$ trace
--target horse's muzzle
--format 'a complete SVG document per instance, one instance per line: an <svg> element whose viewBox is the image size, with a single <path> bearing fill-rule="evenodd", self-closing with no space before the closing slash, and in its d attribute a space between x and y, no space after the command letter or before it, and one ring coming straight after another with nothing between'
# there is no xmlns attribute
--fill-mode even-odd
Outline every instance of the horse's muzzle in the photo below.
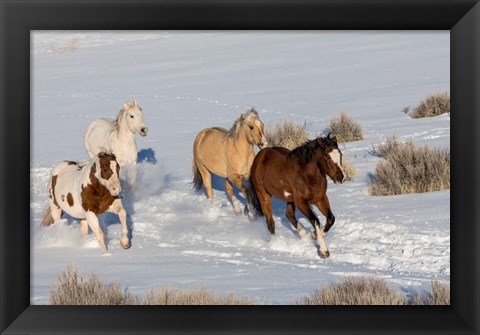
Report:
<svg viewBox="0 0 480 335"><path fill-rule="evenodd" d="M268 142L264 141L261 141L258 145L259 148L262 149L266 148L268 146Z"/></svg>
<svg viewBox="0 0 480 335"><path fill-rule="evenodd" d="M141 128L139 132L141 136L145 137L146 135L147 137L148 129L147 127L142 127L144 128Z"/></svg>
<svg viewBox="0 0 480 335"><path fill-rule="evenodd" d="M118 196L121 192L122 189L120 184L113 184L115 185L110 185L109 190L111 195L114 196Z"/></svg>
<svg viewBox="0 0 480 335"><path fill-rule="evenodd" d="M336 184L340 184L344 182L346 178L345 177L343 174L342 175L338 175L334 181Z"/></svg>

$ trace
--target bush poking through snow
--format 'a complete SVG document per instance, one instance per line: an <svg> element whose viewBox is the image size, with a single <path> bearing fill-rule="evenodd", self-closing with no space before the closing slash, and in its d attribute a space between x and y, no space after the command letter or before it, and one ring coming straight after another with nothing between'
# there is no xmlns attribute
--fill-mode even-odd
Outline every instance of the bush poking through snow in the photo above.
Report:
<svg viewBox="0 0 480 335"><path fill-rule="evenodd" d="M406 303L403 297L389 288L384 280L371 278L359 277L347 277L342 283L332 284L327 284L320 290L316 291L312 294L296 302L297 305L402 305Z"/></svg>
<svg viewBox="0 0 480 335"><path fill-rule="evenodd" d="M251 305L255 303L251 300L239 297L233 294L224 296L216 295L207 291L203 288L196 290L181 291L174 289L166 289L152 290L144 297L135 297L125 290L122 289L119 283L113 283L107 284L103 281L95 274L89 274L85 276L79 275L70 265L65 272L60 273L56 285L50 289L49 296L49 303L52 305Z"/></svg>
<svg viewBox="0 0 480 335"><path fill-rule="evenodd" d="M337 142L349 142L361 140L363 139L363 130L360 124L352 118L346 113L341 113L340 117L332 117L330 121L330 127L329 131L337 137Z"/></svg>
<svg viewBox="0 0 480 335"><path fill-rule="evenodd" d="M347 277L343 282L335 284L327 284L320 290L315 291L314 293L295 302L296 305L450 305L450 289L448 286L435 281L431 282L432 288L431 292L423 294L415 294L408 298L403 296L389 288L385 280L371 277Z"/></svg>
<svg viewBox="0 0 480 335"><path fill-rule="evenodd" d="M290 121L288 121L281 124L275 124L274 127L268 127L265 131L265 137L266 137L270 147L283 147L291 150L305 143L308 139L308 133L306 129L307 125L305 122L302 126Z"/></svg>
<svg viewBox="0 0 480 335"><path fill-rule="evenodd" d="M90 274L86 276L78 275L71 265L66 271L61 273L58 277L56 285L50 289L49 302L52 305L132 305L136 303L136 299L129 293L122 290L120 284L116 283L105 284L96 274Z"/></svg>
<svg viewBox="0 0 480 335"><path fill-rule="evenodd" d="M344 154L343 159L343 164L342 162L343 167L343 170L345 174L345 181L351 181L356 174L356 171L351 162Z"/></svg>
<svg viewBox="0 0 480 335"><path fill-rule="evenodd" d="M214 294L202 288L195 290L187 290L167 289L163 288L150 290L145 296L136 297L121 288L119 283L106 284L94 274L83 276L78 274L70 265L66 271L59 275L56 285L50 288L49 303L53 305L254 305L255 301L232 294L223 296ZM450 288L433 280L432 285L432 291L424 294L415 294L408 298L389 288L385 280L371 277L347 277L343 282L327 285L311 294L294 302L295 305L450 305Z"/></svg>
<svg viewBox="0 0 480 335"><path fill-rule="evenodd" d="M412 297L408 300L408 305L450 305L450 288L446 285L440 283L436 281L432 281L431 285L432 289L431 291L421 295L416 295Z"/></svg>
<svg viewBox="0 0 480 335"><path fill-rule="evenodd" d="M395 137L387 139L384 144L380 145L376 152L379 156L383 158L377 165L376 169L369 182L370 186L370 195L377 196L432 192L450 188L450 150L437 148L431 149L425 146L420 148L415 147L412 141L401 143Z"/></svg>
<svg viewBox="0 0 480 335"><path fill-rule="evenodd" d="M419 106L409 113L409 117L416 118L431 117L440 115L446 113L450 113L450 98L449 93L445 92L440 94L430 96L426 99L420 102Z"/></svg>
<svg viewBox="0 0 480 335"><path fill-rule="evenodd" d="M171 289L162 288L155 290L151 290L144 298L140 299L140 304L145 305L254 305L254 301L236 296L238 295L233 294L222 296L213 294L202 288L195 291L193 290L185 290L181 291L174 288Z"/></svg>

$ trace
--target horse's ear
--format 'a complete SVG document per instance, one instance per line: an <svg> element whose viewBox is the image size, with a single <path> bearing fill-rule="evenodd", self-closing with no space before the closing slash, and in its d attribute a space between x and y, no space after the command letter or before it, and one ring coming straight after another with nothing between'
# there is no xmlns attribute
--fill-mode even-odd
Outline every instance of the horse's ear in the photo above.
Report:
<svg viewBox="0 0 480 335"><path fill-rule="evenodd" d="M331 140L335 142L337 145L337 140L336 136L332 136L334 137L331 137Z"/></svg>
<svg viewBox="0 0 480 335"><path fill-rule="evenodd" d="M325 143L322 139L318 138L317 141L321 149L325 149L326 147Z"/></svg>
<svg viewBox="0 0 480 335"><path fill-rule="evenodd" d="M128 102L124 102L123 107L124 109L128 109L130 106Z"/></svg>
<svg viewBox="0 0 480 335"><path fill-rule="evenodd" d="M133 100L132 105L133 106L137 106L138 105L136 100Z"/></svg>

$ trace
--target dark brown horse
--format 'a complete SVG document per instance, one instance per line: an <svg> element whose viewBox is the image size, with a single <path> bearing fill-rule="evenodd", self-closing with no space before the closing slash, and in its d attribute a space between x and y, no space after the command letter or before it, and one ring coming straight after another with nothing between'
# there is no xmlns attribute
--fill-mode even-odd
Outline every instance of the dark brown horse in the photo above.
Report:
<svg viewBox="0 0 480 335"><path fill-rule="evenodd" d="M301 237L307 236L304 228L297 221L295 215L295 208L299 209L309 220L315 230L311 237L317 239L320 249L320 256L329 257L329 252L324 240L325 235L334 223L335 218L331 210L328 198L326 194L327 186L327 175L336 183L343 183L345 176L342 167L342 154L338 147L336 139L329 134L327 137L316 138L293 150L277 147L263 149L256 156L251 167L249 195L258 215L265 215L268 228L271 233L275 234L275 223L273 219L271 206L272 196L287 202L286 216L297 230ZM309 206L314 204L326 218L326 223L323 230L320 229L320 222Z"/></svg>

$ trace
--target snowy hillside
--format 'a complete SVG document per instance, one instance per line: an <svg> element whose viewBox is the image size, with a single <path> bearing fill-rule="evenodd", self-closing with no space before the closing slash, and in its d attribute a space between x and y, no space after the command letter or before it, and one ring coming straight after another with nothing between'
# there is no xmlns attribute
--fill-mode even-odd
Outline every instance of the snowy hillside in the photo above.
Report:
<svg viewBox="0 0 480 335"><path fill-rule="evenodd" d="M340 281L351 275L379 276L404 292L429 289L431 280L450 283L450 192L380 197L369 196L367 180L379 159L371 154L371 148L394 134L401 140L412 139L415 144L449 148L450 138L450 115L413 120L401 112L405 106L415 106L429 95L449 90L449 32L183 32L32 32L32 49L31 256L31 304L48 303L48 289L70 263L80 273L94 272L107 281L118 281L132 293L141 294L154 287L197 288L201 286L218 293L235 292L264 304L287 304L321 287L323 283ZM193 139L201 129L213 126L230 127L235 119L251 106L255 107L266 126L285 121L307 122L311 138L322 133L332 117L346 112L364 127L364 140L340 145L356 169L354 180L340 185L329 183L328 194L336 222L325 238L332 257L321 260L312 241L300 239L284 215L285 203L274 201L273 214L278 227L276 237L270 236L263 217L251 223L247 217L235 215L225 193L223 179L214 179L215 202L211 206L204 193L195 193L190 187ZM147 137L136 137L141 159L138 187L123 199L132 229L132 247L126 251L119 246L120 228L118 217L109 214L101 216L101 224L107 237L108 255L103 256L93 234L83 241L77 220L69 218L45 229L38 226L47 204L46 187L52 165L63 160L87 160L82 135L89 123L100 117L114 118L124 102L135 100L141 105L149 132ZM312 226L297 212L303 226L310 231Z"/></svg>

